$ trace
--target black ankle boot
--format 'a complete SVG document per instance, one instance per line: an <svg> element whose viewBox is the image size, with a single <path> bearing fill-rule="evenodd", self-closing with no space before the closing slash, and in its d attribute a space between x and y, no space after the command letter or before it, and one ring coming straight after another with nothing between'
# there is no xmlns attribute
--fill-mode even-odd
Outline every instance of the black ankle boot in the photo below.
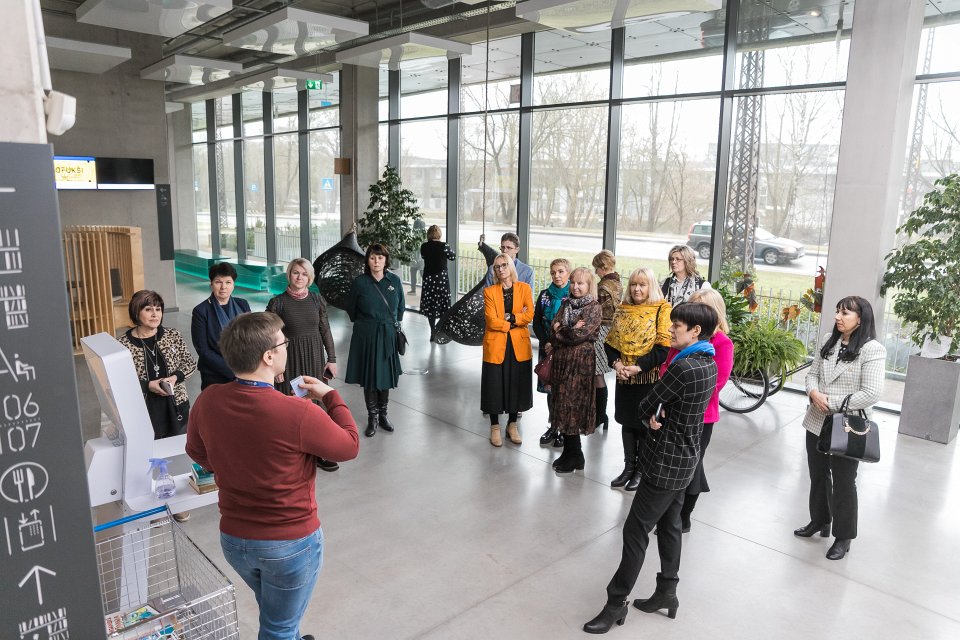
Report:
<svg viewBox="0 0 960 640"><path fill-rule="evenodd" d="M839 560L845 557L845 555L850 551L851 539L844 539L836 538L834 542L829 549L825 557L830 560Z"/></svg>
<svg viewBox="0 0 960 640"><path fill-rule="evenodd" d="M625 468L618 476L611 481L610 486L615 488L624 487L634 475L636 470L636 459L625 460Z"/></svg>
<svg viewBox="0 0 960 640"><path fill-rule="evenodd" d="M582 451L580 437L579 435L565 437L565 451L568 452L566 459L554 467L557 473L570 473L576 470L582 470L585 465L585 460Z"/></svg>
<svg viewBox="0 0 960 640"><path fill-rule="evenodd" d="M820 524L813 522L811 522L806 525L795 530L794 533L795 536L808 538L819 532L820 537L829 537L830 533L830 524Z"/></svg>
<svg viewBox="0 0 960 640"><path fill-rule="evenodd" d="M554 440L557 434L556 429L551 425L542 435L539 440L541 445L546 445L551 444Z"/></svg>
<svg viewBox="0 0 960 640"><path fill-rule="evenodd" d="M667 614L670 619L675 619L679 603L676 593L678 579L667 580L658 575L657 578L657 585L654 593L650 598L634 600L633 605L638 609L648 613L652 613L663 609L667 609Z"/></svg>
<svg viewBox="0 0 960 640"><path fill-rule="evenodd" d="M376 390L368 390L364 389L364 397L368 415L367 427L364 432L365 437L373 437L377 430L379 423L379 414L377 396Z"/></svg>
<svg viewBox="0 0 960 640"><path fill-rule="evenodd" d="M640 484L641 480L641 473L638 467L635 471L630 479L627 483L624 488L626 491L633 492L637 490Z"/></svg>
<svg viewBox="0 0 960 640"><path fill-rule="evenodd" d="M377 396L378 418L379 427L386 432L394 432L394 425L388 420L387 413L387 407L389 399L389 390L377 390Z"/></svg>
<svg viewBox="0 0 960 640"><path fill-rule="evenodd" d="M597 616L583 626L583 631L592 634L603 634L608 632L614 624L623 625L628 611L627 601L617 602L612 604L608 603Z"/></svg>
<svg viewBox="0 0 960 640"><path fill-rule="evenodd" d="M565 465L571 454L571 450L568 444L564 441L563 449L562 453L552 462L552 466L555 470L561 464ZM562 434L558 434L556 438L563 438Z"/></svg>
<svg viewBox="0 0 960 640"><path fill-rule="evenodd" d="M608 388L605 386L595 389L596 415L596 427L599 428L602 426L602 430L608 430L609 420L606 412L608 397Z"/></svg>

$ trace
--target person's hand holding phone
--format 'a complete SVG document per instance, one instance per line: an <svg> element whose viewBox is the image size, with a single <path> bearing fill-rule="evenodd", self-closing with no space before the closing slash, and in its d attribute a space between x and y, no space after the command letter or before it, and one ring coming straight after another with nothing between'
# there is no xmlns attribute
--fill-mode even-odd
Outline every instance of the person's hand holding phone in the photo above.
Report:
<svg viewBox="0 0 960 640"><path fill-rule="evenodd" d="M324 368L322 376L323 381L327 382L335 378L338 372L337 364L332 362L328 362Z"/></svg>

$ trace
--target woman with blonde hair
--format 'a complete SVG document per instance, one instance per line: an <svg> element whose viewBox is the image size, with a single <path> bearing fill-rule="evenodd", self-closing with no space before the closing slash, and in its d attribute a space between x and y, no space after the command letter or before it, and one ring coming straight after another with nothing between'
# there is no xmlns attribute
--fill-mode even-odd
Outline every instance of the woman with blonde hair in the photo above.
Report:
<svg viewBox="0 0 960 640"><path fill-rule="evenodd" d="M645 433L638 410L640 403L660 377L660 365L664 362L670 346L671 306L663 297L654 272L649 268L639 268L631 273L622 303L616 313L605 344L608 361L616 372L615 419L622 425L625 470L610 482L612 487L623 487L628 491L635 491L640 483L639 459L640 443Z"/></svg>
<svg viewBox="0 0 960 640"><path fill-rule="evenodd" d="M685 245L676 245L668 252L668 266L673 275L664 280L661 287L662 296L673 306L688 301L693 293L703 288L710 288L710 284L697 272L696 257L692 249Z"/></svg>
<svg viewBox="0 0 960 640"><path fill-rule="evenodd" d="M691 516L700 494L711 491L704 472L703 459L711 439L713 427L719 418L719 394L729 378L734 362L734 346L728 335L730 330L727 319L725 302L720 293L712 289L703 289L691 294L689 302L700 302L712 307L718 316L718 323L713 335L709 340L715 351L713 358L717 369L717 377L716 386L712 394L704 414L702 434L700 440L700 457L692 480L686 489L683 506L681 510L681 532L689 532L691 525ZM667 367L678 353L676 349L670 349L666 361L661 368L661 375L665 373Z"/></svg>
<svg viewBox="0 0 960 640"><path fill-rule="evenodd" d="M437 321L450 308L450 288L447 270L447 262L455 259L456 255L449 245L441 240L442 231L438 225L431 225L427 230L427 241L421 245L420 254L424 264L423 271L423 282L421 295L420 312L427 317L431 333L430 342L434 341L434 334Z"/></svg>
<svg viewBox="0 0 960 640"><path fill-rule="evenodd" d="M286 395L294 394L289 382L300 375L322 377L325 381L337 376L337 369L335 347L324 301L318 293L308 290L314 279L314 268L306 258L299 257L290 261L286 270L288 286L285 291L269 300L266 310L279 316L284 321L283 332L288 340L286 365L284 374L276 381L276 388ZM339 463L318 459L318 466L326 471L336 471Z"/></svg>
<svg viewBox="0 0 960 640"><path fill-rule="evenodd" d="M595 279L589 269L580 266L572 272L570 278L570 296L562 302L552 325L553 332L550 339L553 357L551 384L554 400L553 425L564 437L563 452L552 464L558 473L568 473L585 468L580 435L592 434L596 428L595 406L593 401L595 358L594 344L602 322L602 311L596 299Z"/></svg>
<svg viewBox="0 0 960 640"><path fill-rule="evenodd" d="M511 442L518 445L522 443L518 423L519 413L532 408L532 350L528 326L534 315L531 287L518 279L518 274L512 258L506 253L500 253L494 260L492 266L495 282L483 290L485 323L481 377L481 410L490 416L490 443L496 447L502 446L499 418L500 413L508 413L507 435Z"/></svg>
<svg viewBox="0 0 960 640"><path fill-rule="evenodd" d="M592 265L599 280L597 284L597 299L601 306L602 318L601 327L595 344L596 362L595 395L597 426L602 425L604 430L608 429L609 419L606 411L608 400L608 390L605 379L605 374L611 371L604 347L605 341L613 321L614 316L623 294L623 289L619 275L616 271L616 257L611 251L604 249L592 258Z"/></svg>

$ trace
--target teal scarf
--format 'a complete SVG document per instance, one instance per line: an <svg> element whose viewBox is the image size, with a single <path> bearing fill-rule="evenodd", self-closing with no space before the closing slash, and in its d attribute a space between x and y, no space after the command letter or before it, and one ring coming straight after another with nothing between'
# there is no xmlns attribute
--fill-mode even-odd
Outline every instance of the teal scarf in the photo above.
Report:
<svg viewBox="0 0 960 640"><path fill-rule="evenodd" d="M569 279L567 284L561 288L552 283L546 290L550 298L550 304L544 306L544 320L547 326L551 325L560 307L562 300L569 296Z"/></svg>
<svg viewBox="0 0 960 640"><path fill-rule="evenodd" d="M672 362L673 363L696 353L705 353L711 356L715 356L715 348L708 340L700 340L680 351L675 357Z"/></svg>

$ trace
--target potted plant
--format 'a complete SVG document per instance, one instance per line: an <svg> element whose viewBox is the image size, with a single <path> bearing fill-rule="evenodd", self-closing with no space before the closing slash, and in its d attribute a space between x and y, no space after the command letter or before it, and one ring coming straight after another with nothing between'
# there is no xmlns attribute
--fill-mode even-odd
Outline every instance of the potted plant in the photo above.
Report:
<svg viewBox="0 0 960 640"><path fill-rule="evenodd" d="M749 377L760 369L771 378L776 377L782 379L786 373L797 367L807 359L807 353L805 345L789 332L781 329L773 319L765 320L758 318L753 312L757 307L751 279L749 285L742 287L738 284L738 293L732 293L719 283L712 285L724 298L727 309L727 319L730 326L730 337L735 349L734 371L737 375Z"/></svg>
<svg viewBox="0 0 960 640"><path fill-rule="evenodd" d="M894 311L904 323L912 327L911 339L922 348L921 356L910 356L902 405L899 432L945 443L957 436L960 410L960 369L953 354L960 345L960 175L952 174L935 181L935 189L925 195L920 206L908 216L897 230L905 242L886 256L887 268L882 280L881 295L892 293Z"/></svg>
<svg viewBox="0 0 960 640"><path fill-rule="evenodd" d="M358 222L357 239L361 247L365 248L374 243L381 243L389 248L394 266L409 262L415 256L419 256L420 245L426 240L423 224L415 224L423 219L416 204L416 198L411 191L403 187L398 172L394 167L386 166L380 180L369 187L370 201L364 216Z"/></svg>

